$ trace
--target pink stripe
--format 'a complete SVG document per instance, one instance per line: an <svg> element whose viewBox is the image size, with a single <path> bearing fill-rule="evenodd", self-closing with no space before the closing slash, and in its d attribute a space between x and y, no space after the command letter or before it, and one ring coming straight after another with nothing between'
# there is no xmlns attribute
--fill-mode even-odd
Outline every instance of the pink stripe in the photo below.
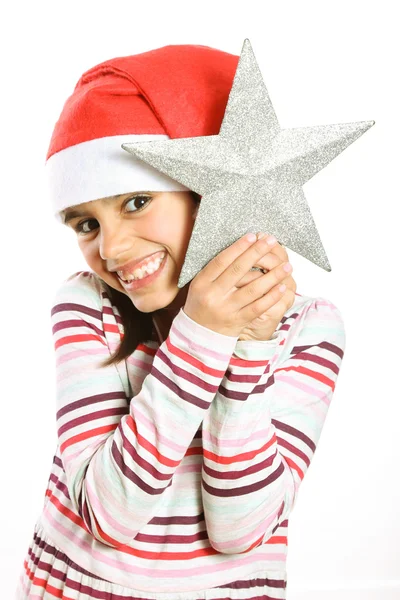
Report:
<svg viewBox="0 0 400 600"><path fill-rule="evenodd" d="M20 577L20 584L24 593L27 595L28 593L28 584L32 583L31 582L26 573L25 578L23 572ZM29 581L26 581L26 585L25 586L24 579L28 577ZM31 598L38 598L39 600L39 596L31 596ZM29 568L29 563L27 564L28 568ZM20 600L18 597L17 600ZM27 596L28 598L30 597L28 596ZM24 571L25 573L25 568Z"/></svg>
<svg viewBox="0 0 400 600"><path fill-rule="evenodd" d="M269 428L257 431L250 436L245 438L239 438L229 439L216 437L207 430L202 430L202 439L219 448L239 448L243 447L243 443L250 444L256 440L260 440L265 444L271 439L274 433L272 426ZM241 422L237 428L230 428L230 432L235 436L238 431L242 432L246 425L245 423Z"/></svg>
<svg viewBox="0 0 400 600"><path fill-rule="evenodd" d="M181 455L185 453L187 446L187 444L182 445L175 442L168 438L164 435L160 433L160 430L155 428L152 422L134 405L132 409L133 415L136 422L142 423L147 430L153 434L153 439L155 439L162 442L165 447L170 449ZM170 420L166 418L165 412L162 417L163 419L163 427L167 426L172 432L176 427L176 420Z"/></svg>
<svg viewBox="0 0 400 600"><path fill-rule="evenodd" d="M223 551L228 550L233 547L242 546L249 546L254 543L255 539L259 539L261 535L265 536L268 531L270 526L276 519L279 512L281 505L281 501L279 507L272 515L267 517L259 524L255 530L254 529L246 535L235 539L228 542L219 543L217 548ZM254 512L251 516L251 521L255 521ZM244 525L244 519L239 522Z"/></svg>
<svg viewBox="0 0 400 600"><path fill-rule="evenodd" d="M145 361L140 359L136 359L131 356L126 359L129 363L129 364L144 370L149 371L152 365L152 361L147 363Z"/></svg>
<svg viewBox="0 0 400 600"><path fill-rule="evenodd" d="M82 449L78 448L76 452L70 454L68 450L73 449L77 447L75 443L74 445L67 448L63 453L63 458L67 456L66 466L65 470L69 477L71 477L70 468L68 470L68 465L70 465L77 457L81 457L82 453ZM85 441L85 452L90 448L90 455L93 456L99 447L104 444L104 440L102 437L98 437L88 444ZM70 437L66 435L59 438L60 444Z"/></svg>
<svg viewBox="0 0 400 600"><path fill-rule="evenodd" d="M177 468L174 475L174 479L178 475L184 475L190 473L197 473L201 474L202 466L200 463L196 464L187 464L189 465L182 466L182 462Z"/></svg>
<svg viewBox="0 0 400 600"><path fill-rule="evenodd" d="M302 310L298 311L298 315L299 315L294 323L303 317L305 313L310 313L310 318L314 316L309 310L318 311L319 307L325 306L331 308L336 309L335 305L323 299L319 298L314 298L313 304L305 304ZM324 328L321 323L321 313L319 314L315 314L315 317L319 326L321 330L325 334ZM296 332L296 337L298 337L299 344L298 342L298 346L301 342L301 338ZM329 314L329 319L331 322L331 314ZM310 320L310 325L312 325L312 321Z"/></svg>
<svg viewBox="0 0 400 600"><path fill-rule="evenodd" d="M275 374L276 379L303 391L307 394L310 394L324 401L328 406L330 402L330 398L331 394L327 395L326 390L318 390L304 383L297 381L293 378L286 375L285 376L281 370L280 372Z"/></svg>
<svg viewBox="0 0 400 600"><path fill-rule="evenodd" d="M107 522L110 527L124 536L135 537L137 532L129 528L122 525L107 512L103 508L94 490L91 486L87 477L85 478L86 485L86 489L88 493L88 501L94 511L97 521L99 521L98 516L102 516L105 522ZM111 506L111 510L117 514L123 514L127 507L116 503L114 498L109 491L106 486L101 486L101 492L103 497L105 497ZM106 531L111 537L115 537L115 536ZM102 527L103 531L104 527Z"/></svg>
<svg viewBox="0 0 400 600"><path fill-rule="evenodd" d="M108 354L108 351L106 347L102 346L101 348L97 348L81 350L75 350L62 355L60 355L58 351L57 354L56 365L58 366L70 360L83 357L87 357L89 355L101 355Z"/></svg>
<svg viewBox="0 0 400 600"><path fill-rule="evenodd" d="M320 306L328 306L328 307L336 309L335 305L330 302L329 301L318 297L315 300L319 307Z"/></svg>
<svg viewBox="0 0 400 600"><path fill-rule="evenodd" d="M107 341L109 348L112 354L116 348L120 346L120 341L116 342L113 341L109 339Z"/></svg>
<svg viewBox="0 0 400 600"><path fill-rule="evenodd" d="M212 359L216 359L222 362L226 362L226 360L231 356L226 353L225 354L220 352L214 351L207 347L200 344L196 344L185 335L184 335L173 326L174 335L184 343L186 347L191 348L197 351L201 352L202 357L206 356ZM198 335L198 331L193 326L192 332L193 336ZM190 323L188 327L190 329ZM181 320L180 324L183 322Z"/></svg>
<svg viewBox="0 0 400 600"><path fill-rule="evenodd" d="M263 523L262 519L264 518L266 510L266 504L265 501L252 510L247 509L247 516L242 516L240 519L240 524L243 529L247 528L249 526L253 527L255 523L260 522L261 524ZM275 510L272 506L273 513L271 514L275 515L279 512L282 502L282 498L280 497L279 490L283 491L284 483L282 480L283 475L281 478L277 479L274 483L274 499L269 498L268 509L271 509L270 505L273 501L275 499L274 505L276 505ZM258 537L264 532L260 530L260 534ZM248 541L250 546L251 541L250 538ZM277 460L280 462L280 456ZM278 493L276 489L278 485ZM270 517L266 516L265 518L267 519ZM291 475L290 477L291 481L292 479Z"/></svg>

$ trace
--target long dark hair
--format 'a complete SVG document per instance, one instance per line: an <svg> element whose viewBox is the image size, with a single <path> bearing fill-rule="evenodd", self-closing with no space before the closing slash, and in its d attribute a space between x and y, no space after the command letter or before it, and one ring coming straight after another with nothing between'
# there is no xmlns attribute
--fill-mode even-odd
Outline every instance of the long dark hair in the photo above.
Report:
<svg viewBox="0 0 400 600"><path fill-rule="evenodd" d="M121 343L115 352L100 365L104 367L120 362L132 354L139 344L152 338L153 328L152 313L143 313L136 308L128 296L111 287L104 282L106 287L112 304L116 306L120 314L124 330L124 334ZM195 204L198 205L201 199L200 195L194 192L191 192Z"/></svg>

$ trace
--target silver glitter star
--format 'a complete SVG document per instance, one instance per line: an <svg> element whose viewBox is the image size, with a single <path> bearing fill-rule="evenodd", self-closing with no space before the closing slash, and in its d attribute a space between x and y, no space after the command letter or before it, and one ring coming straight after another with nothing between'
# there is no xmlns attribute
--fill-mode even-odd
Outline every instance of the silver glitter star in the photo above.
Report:
<svg viewBox="0 0 400 600"><path fill-rule="evenodd" d="M327 271L331 268L302 189L304 184L373 125L375 121L368 121L287 129L281 130L249 41L245 39L219 134L208 136L122 144L122 148L202 196L178 284L179 288L183 287L215 256L248 232L264 231L275 235L279 242Z"/></svg>

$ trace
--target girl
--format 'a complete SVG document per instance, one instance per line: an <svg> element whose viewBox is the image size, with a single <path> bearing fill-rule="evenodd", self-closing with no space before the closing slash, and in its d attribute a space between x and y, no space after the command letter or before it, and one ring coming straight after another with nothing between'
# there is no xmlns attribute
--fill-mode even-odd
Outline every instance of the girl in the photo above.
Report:
<svg viewBox="0 0 400 600"><path fill-rule="evenodd" d="M58 443L41 513L35 527L18 586L16 599L168 600L286 598L288 520L323 427L343 357L345 337L341 314L329 300L298 295L285 249L270 235L254 241L244 236L212 259L185 288L176 287L201 197L129 155L121 146L122 142L218 134L239 57L206 47L181 45L109 60L84 73L64 107L50 142L47 165L54 214L73 231L90 270L73 274L59 286L51 313L56 357Z"/></svg>

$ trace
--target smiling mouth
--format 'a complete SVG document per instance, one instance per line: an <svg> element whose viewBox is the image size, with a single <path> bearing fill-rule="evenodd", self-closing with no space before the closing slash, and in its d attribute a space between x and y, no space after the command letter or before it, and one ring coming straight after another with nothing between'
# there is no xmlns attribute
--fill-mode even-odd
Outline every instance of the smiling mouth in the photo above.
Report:
<svg viewBox="0 0 400 600"><path fill-rule="evenodd" d="M152 272L148 272L139 278L132 278L129 280L122 279L117 271L115 274L117 276L118 280L125 289L129 291L133 291L147 285L151 285L151 284L157 277L164 268L164 266L166 263L168 254L164 252L164 255L161 261L157 261L151 268Z"/></svg>
<svg viewBox="0 0 400 600"><path fill-rule="evenodd" d="M128 284L134 281L139 281L148 277L154 273L158 271L164 260L166 256L166 252L158 253L157 258L150 259L141 267L134 269L132 273L126 273L126 277L123 277L124 272L120 270L116 272L117 275L120 280Z"/></svg>

